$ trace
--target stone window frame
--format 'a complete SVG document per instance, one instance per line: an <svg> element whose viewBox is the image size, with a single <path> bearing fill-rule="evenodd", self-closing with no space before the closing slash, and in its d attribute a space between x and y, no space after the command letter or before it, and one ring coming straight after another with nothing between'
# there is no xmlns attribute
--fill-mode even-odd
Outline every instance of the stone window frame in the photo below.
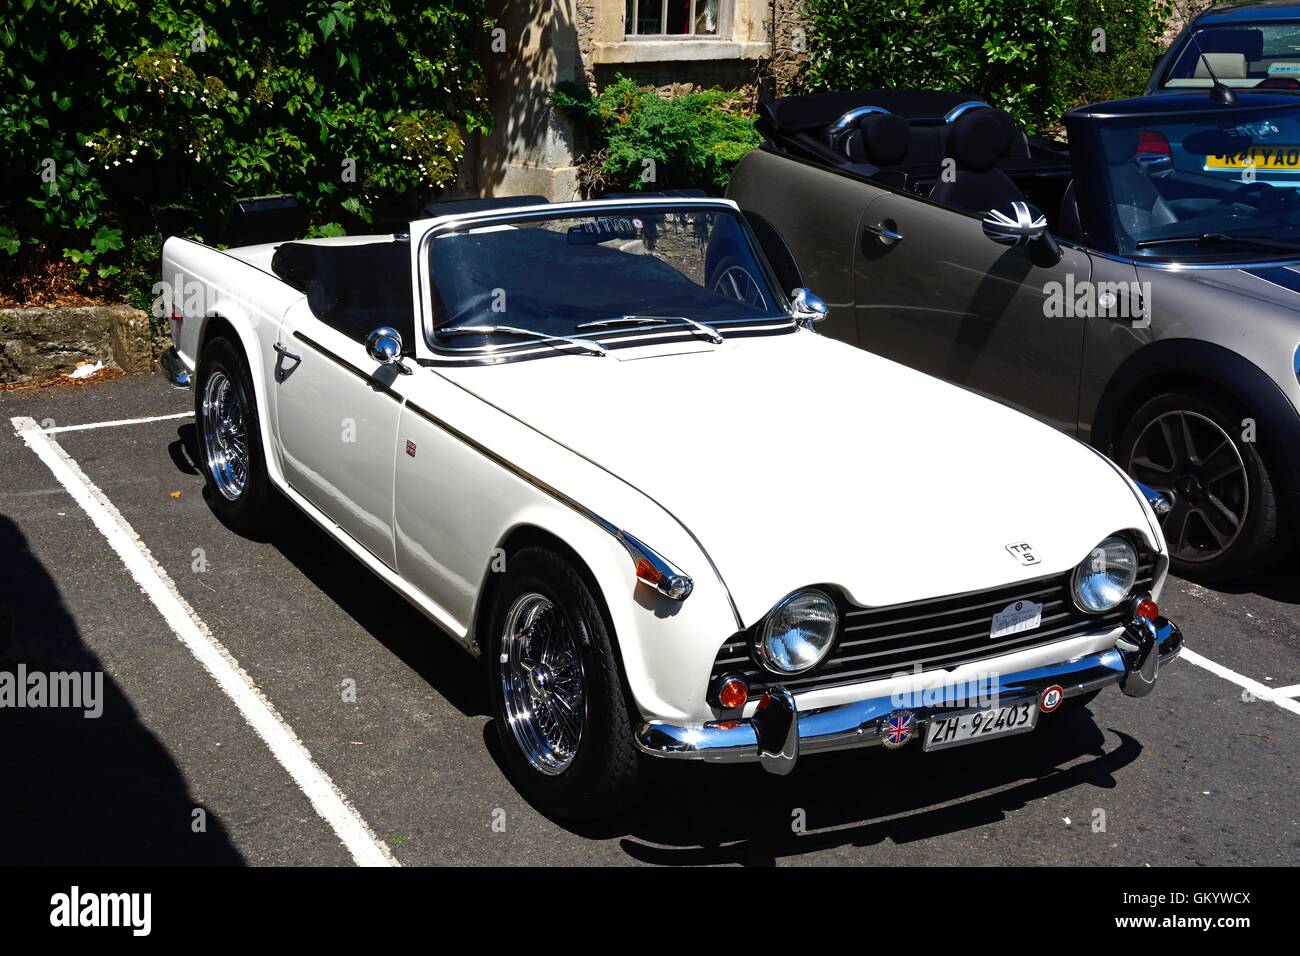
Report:
<svg viewBox="0 0 1300 956"><path fill-rule="evenodd" d="M587 66L713 61L762 60L771 58L771 41L767 34L772 0L723 0L722 19L718 35L681 34L677 35L626 35L627 0L585 0L585 4L592 12L590 45L584 53Z"/></svg>
<svg viewBox="0 0 1300 956"><path fill-rule="evenodd" d="M687 22L691 32L680 34L670 34L666 32L669 4L674 0L658 0L661 4L661 31L653 33L642 33L628 32L624 27L624 39L628 42L645 42L687 40L716 40L726 42L731 40L734 23L733 13L735 0L719 0L718 24L715 32L711 34L698 34L694 32L697 15L697 6L706 0L689 0L690 6ZM649 0L625 0L625 6L630 8L631 24L635 27L636 17L640 4Z"/></svg>

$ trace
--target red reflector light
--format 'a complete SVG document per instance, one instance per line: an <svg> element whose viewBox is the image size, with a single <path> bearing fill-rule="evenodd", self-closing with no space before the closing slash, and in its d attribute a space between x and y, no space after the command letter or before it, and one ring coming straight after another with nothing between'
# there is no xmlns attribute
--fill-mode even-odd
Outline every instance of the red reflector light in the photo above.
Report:
<svg viewBox="0 0 1300 956"><path fill-rule="evenodd" d="M1135 609L1135 614L1138 616L1154 622L1157 618L1159 614L1158 606L1155 601L1148 598L1139 602Z"/></svg>
<svg viewBox="0 0 1300 956"><path fill-rule="evenodd" d="M172 322L180 323L183 318L183 314L173 309L170 318Z"/></svg>
<svg viewBox="0 0 1300 956"><path fill-rule="evenodd" d="M734 677L729 677L723 680L718 693L718 699L721 706L727 709L736 709L744 706L748 700L748 686L744 680Z"/></svg>

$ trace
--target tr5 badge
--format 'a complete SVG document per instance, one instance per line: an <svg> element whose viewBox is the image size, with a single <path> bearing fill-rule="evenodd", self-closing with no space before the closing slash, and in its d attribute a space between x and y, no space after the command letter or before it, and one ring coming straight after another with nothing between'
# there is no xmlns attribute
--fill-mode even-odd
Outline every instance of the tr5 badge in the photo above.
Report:
<svg viewBox="0 0 1300 956"><path fill-rule="evenodd" d="M1031 545L1027 542L1020 542L1006 545L1005 549L1023 565L1029 566L1040 563L1040 558Z"/></svg>

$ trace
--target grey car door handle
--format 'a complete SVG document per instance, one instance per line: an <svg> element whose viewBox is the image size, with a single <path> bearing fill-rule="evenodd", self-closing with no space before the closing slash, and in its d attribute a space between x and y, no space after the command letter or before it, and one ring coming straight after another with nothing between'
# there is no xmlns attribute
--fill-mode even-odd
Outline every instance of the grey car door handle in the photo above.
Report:
<svg viewBox="0 0 1300 956"><path fill-rule="evenodd" d="M291 352L277 341L273 346L274 351L298 364L302 361L302 356Z"/></svg>
<svg viewBox="0 0 1300 956"><path fill-rule="evenodd" d="M864 229L873 234L885 245L891 245L900 241L904 238L902 234L897 231L892 222L886 220L876 224L867 224Z"/></svg>

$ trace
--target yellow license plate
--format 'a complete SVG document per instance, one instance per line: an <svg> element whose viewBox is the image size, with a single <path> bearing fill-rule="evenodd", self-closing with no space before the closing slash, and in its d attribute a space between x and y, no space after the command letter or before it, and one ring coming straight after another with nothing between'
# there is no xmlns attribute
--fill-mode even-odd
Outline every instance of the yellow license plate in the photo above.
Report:
<svg viewBox="0 0 1300 956"><path fill-rule="evenodd" d="M1276 170L1300 172L1300 146L1284 145L1254 146L1247 152L1225 155L1211 155L1206 158L1205 169L1243 170L1253 165L1256 170Z"/></svg>

